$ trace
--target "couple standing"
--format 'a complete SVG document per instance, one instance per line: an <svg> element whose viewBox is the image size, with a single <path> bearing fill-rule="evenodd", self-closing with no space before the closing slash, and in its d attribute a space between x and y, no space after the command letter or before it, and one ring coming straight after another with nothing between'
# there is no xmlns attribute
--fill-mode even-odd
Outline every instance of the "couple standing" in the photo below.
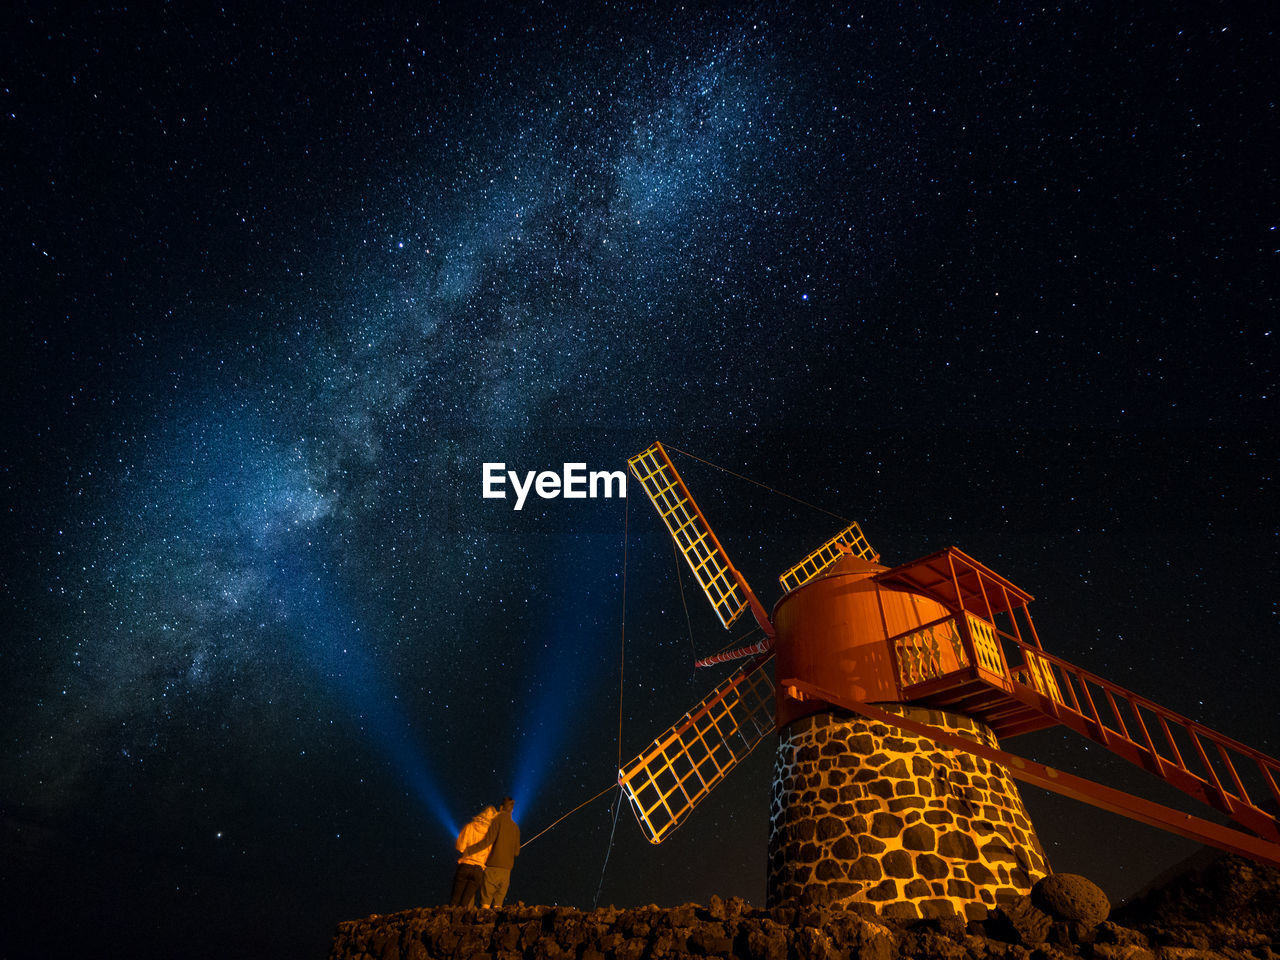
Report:
<svg viewBox="0 0 1280 960"><path fill-rule="evenodd" d="M500 808L487 807L463 828L455 844L459 856L450 901L451 905L474 906L476 892L480 892L480 903L482 907L502 906L509 886L511 869L520 850L520 831L512 817L513 801L509 796L503 800Z"/></svg>

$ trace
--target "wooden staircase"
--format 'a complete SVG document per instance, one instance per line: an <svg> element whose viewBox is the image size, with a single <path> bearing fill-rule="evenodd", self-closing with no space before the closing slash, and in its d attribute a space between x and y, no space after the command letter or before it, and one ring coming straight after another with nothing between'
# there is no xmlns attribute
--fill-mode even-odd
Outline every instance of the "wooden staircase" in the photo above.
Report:
<svg viewBox="0 0 1280 960"><path fill-rule="evenodd" d="M984 721L1002 738L1062 724L1221 813L1272 845L1280 858L1280 761L1042 650L1026 605L1033 598L953 547L876 577L882 584L929 595L947 607L954 618L929 626L933 637L942 625L963 649L961 670L922 678L917 631L890 639L891 652L898 658L913 654L911 671L900 669L902 701L960 712Z"/></svg>

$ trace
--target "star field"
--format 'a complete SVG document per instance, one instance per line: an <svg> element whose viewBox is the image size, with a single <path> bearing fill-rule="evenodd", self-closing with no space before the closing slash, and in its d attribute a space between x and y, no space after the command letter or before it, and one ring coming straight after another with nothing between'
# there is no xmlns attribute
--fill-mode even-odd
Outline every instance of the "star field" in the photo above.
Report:
<svg viewBox="0 0 1280 960"><path fill-rule="evenodd" d="M207 12L149 5L70 11L25 4L7 13L0 91L7 407L0 451L5 566L0 674L0 790L6 898L26 917L15 955L34 951L52 918L75 914L86 943L144 926L142 955L320 952L338 919L440 902L452 871L452 833L480 806L512 793L527 838L614 780L617 767L718 682L691 664L730 640L686 579L687 617L666 537L645 500L531 500L521 512L480 495L483 462L536 471L575 461L614 471L655 438L860 523L889 563L955 544L1030 591L1045 648L1265 751L1280 752L1269 678L1276 665L1275 167L1275 23L1228 9L999 6L979 13L930 4L564 9L551 5L379 10L344 3L321 12L232 4ZM530 845L514 874L512 897L532 902L705 902L712 893L762 901L770 750L759 750L667 845L648 847L623 810L602 882L613 819L603 798ZM775 576L837 530L837 521L688 459L677 462L715 529L767 607ZM1089 874L1120 898L1194 847L1025 788L1054 867ZM1173 804L1142 774L1050 730L1005 747Z"/></svg>

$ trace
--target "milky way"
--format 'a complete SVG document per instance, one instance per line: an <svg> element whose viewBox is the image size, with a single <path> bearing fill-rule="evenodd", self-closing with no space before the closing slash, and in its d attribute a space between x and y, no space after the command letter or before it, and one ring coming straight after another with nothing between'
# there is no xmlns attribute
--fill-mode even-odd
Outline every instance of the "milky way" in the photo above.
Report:
<svg viewBox="0 0 1280 960"><path fill-rule="evenodd" d="M931 7L572 15L486 5L470 14L121 11L12 16L4 77L7 350L14 384L4 438L7 632L2 650L6 834L17 855L45 865L33 897L56 888L65 862L91 849L78 897L127 918L146 903L170 916L252 912L231 891L273 889L275 864L297 880L300 941L312 949L339 916L436 901L449 872L451 831L480 804L514 791L529 834L612 782L618 750L635 751L716 680L692 675L691 658L728 642L696 595L686 613L658 522L641 500L533 501L521 513L479 495L482 462L538 471L573 460L611 471L656 437L863 523L883 554L899 562L955 542L1043 598L1053 650L1274 753L1279 741L1267 694L1236 672L1270 668L1275 610L1251 591L1274 577L1274 184L1263 132L1274 125L1262 28L1218 11L1202 19L1016 7L980 16ZM604 896L634 901L762 891L766 756L666 854L625 838ZM836 529L835 521L686 459L691 484L756 590ZM528 852L522 898L584 903L594 894L611 827L603 802ZM109 896L112 857L138 856L137 881ZM1134 855L1170 863L1187 848L1141 839ZM1147 867L1130 861L1114 887L1141 883Z"/></svg>

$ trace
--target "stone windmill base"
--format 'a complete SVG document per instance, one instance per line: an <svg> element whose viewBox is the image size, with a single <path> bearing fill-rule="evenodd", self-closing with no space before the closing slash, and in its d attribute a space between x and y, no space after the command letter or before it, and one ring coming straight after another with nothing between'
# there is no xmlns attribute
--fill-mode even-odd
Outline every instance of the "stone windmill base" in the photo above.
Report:
<svg viewBox="0 0 1280 960"><path fill-rule="evenodd" d="M959 916L979 920L989 908L1028 892L1035 881L1048 872L1046 860L1013 780L1000 765L851 714L828 712L802 718L781 731L775 762L771 815L768 903L772 906L794 903L816 903L857 908L899 918ZM959 714L898 704L878 704L882 709L997 747L995 735L984 724Z"/></svg>

